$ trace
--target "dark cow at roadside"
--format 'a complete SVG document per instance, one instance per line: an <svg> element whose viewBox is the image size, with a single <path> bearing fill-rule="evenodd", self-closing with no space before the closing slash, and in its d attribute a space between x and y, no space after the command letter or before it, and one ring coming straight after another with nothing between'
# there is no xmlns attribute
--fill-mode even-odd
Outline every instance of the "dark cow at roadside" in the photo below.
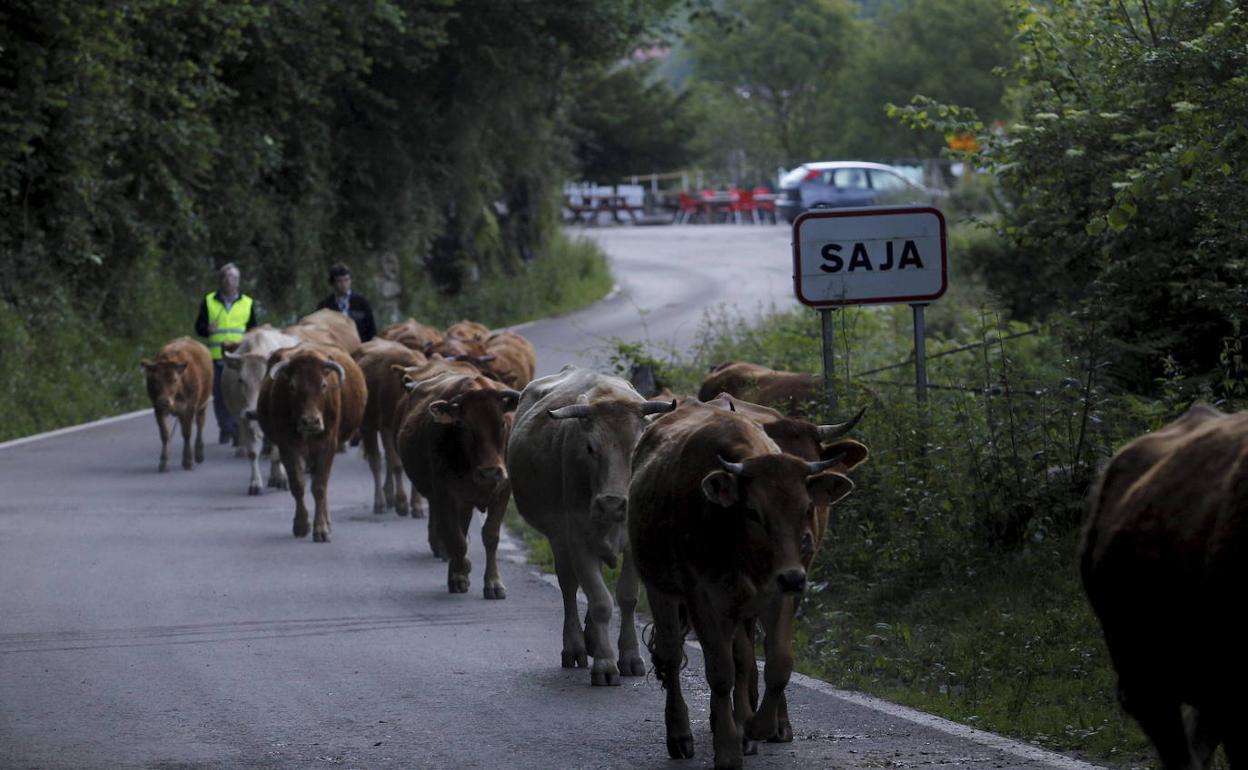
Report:
<svg viewBox="0 0 1248 770"><path fill-rule="evenodd" d="M630 457L650 415L673 410L675 402L646 402L625 380L570 366L558 373L531 382L522 392L508 446L507 463L517 510L523 518L549 538L564 605L562 666L585 667L592 656L591 685L620 685L620 677L645 675L633 618L638 596L638 577L627 547L626 515ZM621 618L618 659L610 638L612 596L602 576L602 565L615 566L623 557L616 592ZM578 587L585 591L589 604L584 629L581 624L577 602Z"/></svg>
<svg viewBox="0 0 1248 770"><path fill-rule="evenodd" d="M488 376L516 389L522 389L532 381L536 370L536 353L531 343L521 335L508 330L502 330L491 334L484 344L486 356L481 363L482 372Z"/></svg>
<svg viewBox="0 0 1248 770"><path fill-rule="evenodd" d="M211 353L206 346L189 337L179 337L164 345L154 358L140 361L145 373L146 389L152 402L161 440L159 470L163 472L168 469L169 445L172 429L168 423L171 416L177 419L181 427L183 442L182 468L191 471L195 462L202 462L204 458L204 446L202 432L208 404L212 395L213 366ZM195 425L194 449L192 453L192 421Z"/></svg>
<svg viewBox="0 0 1248 770"><path fill-rule="evenodd" d="M406 394L403 384L404 367L417 367L426 363L425 356L399 343L378 337L363 344L353 356L363 373L367 387L368 396L360 427L361 444L374 479L374 513L383 513L388 509L394 509L401 517L409 514L409 504L405 489L406 481L395 443L397 425L394 419L398 403ZM413 499L411 512L415 515L418 511L417 501ZM380 436L381 448L377 447Z"/></svg>
<svg viewBox="0 0 1248 770"><path fill-rule="evenodd" d="M423 354L428 346L433 345L441 341L444 337L443 333L435 327L422 324L410 318L404 321L389 325L377 335L381 338L397 342Z"/></svg>
<svg viewBox="0 0 1248 770"><path fill-rule="evenodd" d="M1100 624L1118 677L1118 697L1125 711L1138 721L1168 770L1208 768L1219 743L1225 748L1232 769L1248 758L1248 708L1243 704L1248 687L1248 660L1242 634L1248 610L1248 413L1226 414L1202 403L1162 429L1126 444L1108 463L1090 496L1080 556L1083 585Z"/></svg>
<svg viewBox="0 0 1248 770"><path fill-rule="evenodd" d="M429 505L430 544L435 553L448 557L448 588L451 593L466 593L470 584L471 561L467 558L467 532L474 508L486 512L482 533L487 559L483 592L485 599L504 599L507 595L497 566L497 550L503 516L510 496L510 485L504 463L507 435L520 393L481 375L444 372L416 382L407 374L411 389L401 409L403 413L397 436L397 445L405 472Z"/></svg>
<svg viewBox="0 0 1248 770"><path fill-rule="evenodd" d="M367 389L363 374L350 355L337 346L305 344L276 351L271 357L269 374L263 383L256 412L261 428L279 451L296 507L293 525L293 536L304 537L309 533L309 516L304 501L304 471L311 475L315 514L311 527L314 542L329 542L331 527L327 490L335 454L341 441L355 433L360 425L367 399Z"/></svg>
<svg viewBox="0 0 1248 770"><path fill-rule="evenodd" d="M849 478L830 469L840 461L838 457L812 463L781 451L759 426L747 417L688 399L674 412L656 419L643 434L633 457L627 516L631 548L652 609L655 633L649 645L657 677L666 691L665 718L669 756L680 759L693 757L694 743L680 683L686 617L702 645L710 696L715 768L742 768L744 752L754 753L757 741L778 738L780 704L792 670L792 653L780 596L800 594L807 585L801 543L812 535L813 507L835 503L854 488ZM742 648L746 625L758 621L765 631L765 692L757 710L750 701L749 681L754 651Z"/></svg>
<svg viewBox="0 0 1248 770"><path fill-rule="evenodd" d="M704 380L697 395L700 401L709 401L721 393L727 393L739 399L776 408L789 415L802 415L811 413L820 400L820 379L811 374L780 371L756 364L745 362L730 362L714 367Z"/></svg>

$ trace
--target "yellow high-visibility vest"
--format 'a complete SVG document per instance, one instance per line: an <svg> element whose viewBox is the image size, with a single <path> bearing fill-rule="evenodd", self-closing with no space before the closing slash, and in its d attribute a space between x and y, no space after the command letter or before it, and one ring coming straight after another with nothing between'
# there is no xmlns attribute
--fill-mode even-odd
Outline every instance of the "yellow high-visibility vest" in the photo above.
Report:
<svg viewBox="0 0 1248 770"><path fill-rule="evenodd" d="M241 341L246 329L247 322L251 316L252 306L252 298L243 294L228 308L217 298L217 292L211 292L205 298L208 314L208 322L217 326L216 331L210 335L208 344L213 360L220 360L223 356L223 344L228 343L236 343Z"/></svg>

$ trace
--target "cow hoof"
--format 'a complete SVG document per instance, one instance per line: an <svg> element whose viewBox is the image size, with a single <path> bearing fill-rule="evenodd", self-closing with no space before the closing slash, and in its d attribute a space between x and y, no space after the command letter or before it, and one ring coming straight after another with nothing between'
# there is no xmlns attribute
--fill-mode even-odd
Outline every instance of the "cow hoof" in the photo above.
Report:
<svg viewBox="0 0 1248 770"><path fill-rule="evenodd" d="M501 600L506 599L506 591L505 586L500 583L493 585L486 585L484 589L484 598L488 600Z"/></svg>
<svg viewBox="0 0 1248 770"><path fill-rule="evenodd" d="M182 464L183 469L189 471L194 469L194 463L190 461L184 461Z"/></svg>
<svg viewBox="0 0 1248 770"><path fill-rule="evenodd" d="M450 593L467 593L470 583L470 579L466 576L455 575L448 578L448 588Z"/></svg>
<svg viewBox="0 0 1248 770"><path fill-rule="evenodd" d="M770 743L787 743L793 741L793 733L791 723L785 720L778 723L777 729L775 734L766 740Z"/></svg>
<svg viewBox="0 0 1248 770"><path fill-rule="evenodd" d="M641 677L646 675L646 667L644 661L638 656L621 657L618 662L619 671L622 676L630 676Z"/></svg>
<svg viewBox="0 0 1248 770"><path fill-rule="evenodd" d="M674 736L667 737L667 748L669 753L669 757L673 759L692 759L695 755L695 748L693 739L691 735Z"/></svg>
<svg viewBox="0 0 1248 770"><path fill-rule="evenodd" d="M313 532L313 542L327 543L330 542L329 532Z"/></svg>
<svg viewBox="0 0 1248 770"><path fill-rule="evenodd" d="M158 467L159 472L163 473L168 471L168 467L167 463L161 463Z"/></svg>
<svg viewBox="0 0 1248 770"><path fill-rule="evenodd" d="M570 651L566 650L561 653L561 664L563 668L584 668L588 667L588 657L586 652L582 651Z"/></svg>
<svg viewBox="0 0 1248 770"><path fill-rule="evenodd" d="M258 484L253 484L248 486L248 496L258 496L262 494L262 487Z"/></svg>
<svg viewBox="0 0 1248 770"><path fill-rule="evenodd" d="M386 512L386 508L384 504L374 504L373 513L377 515L383 514Z"/></svg>
<svg viewBox="0 0 1248 770"><path fill-rule="evenodd" d="M271 477L267 482L267 486L271 488L282 490L288 489L288 483L281 479L276 479Z"/></svg>
<svg viewBox="0 0 1248 770"><path fill-rule="evenodd" d="M306 537L312 529L308 523L296 520L293 526L293 535L298 538Z"/></svg>
<svg viewBox="0 0 1248 770"><path fill-rule="evenodd" d="M394 504L394 508L397 515L405 517L409 515L409 508L407 503L403 501L399 501Z"/></svg>
<svg viewBox="0 0 1248 770"><path fill-rule="evenodd" d="M591 674L591 686L621 686L620 676L617 672L603 671L593 671Z"/></svg>
<svg viewBox="0 0 1248 770"><path fill-rule="evenodd" d="M747 737L743 737L742 744L742 753L746 756L752 756L757 755L759 746L758 747L758 742Z"/></svg>

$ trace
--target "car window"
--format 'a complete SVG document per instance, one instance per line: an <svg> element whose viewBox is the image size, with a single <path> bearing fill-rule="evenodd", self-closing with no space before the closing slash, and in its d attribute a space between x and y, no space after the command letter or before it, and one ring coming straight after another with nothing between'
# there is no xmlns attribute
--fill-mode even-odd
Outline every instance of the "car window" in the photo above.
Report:
<svg viewBox="0 0 1248 770"><path fill-rule="evenodd" d="M890 172L879 170L871 170L871 176L874 189L884 192L899 192L911 189L909 184L901 177Z"/></svg>
<svg viewBox="0 0 1248 770"><path fill-rule="evenodd" d="M853 168L832 169L829 173L830 177L829 182L834 187L846 189L868 189L868 183L866 174L863 169Z"/></svg>

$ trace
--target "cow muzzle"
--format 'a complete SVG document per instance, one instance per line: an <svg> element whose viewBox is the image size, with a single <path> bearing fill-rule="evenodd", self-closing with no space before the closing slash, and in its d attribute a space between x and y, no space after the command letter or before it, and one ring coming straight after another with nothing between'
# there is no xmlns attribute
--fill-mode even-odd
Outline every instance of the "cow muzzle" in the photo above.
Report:
<svg viewBox="0 0 1248 770"><path fill-rule="evenodd" d="M495 465L478 467L473 473L473 479L476 484L492 489L498 486L506 477L506 473L502 467Z"/></svg>
<svg viewBox="0 0 1248 770"><path fill-rule="evenodd" d="M591 517L595 524L604 529L608 527L624 523L626 518L628 497L622 495L614 494L600 494L595 497L591 504Z"/></svg>
<svg viewBox="0 0 1248 770"><path fill-rule="evenodd" d="M324 432L324 425L323 420L319 415L314 417L305 416L300 418L298 425L298 430L300 434L307 436L314 436L319 435Z"/></svg>
<svg viewBox="0 0 1248 770"><path fill-rule="evenodd" d="M797 568L777 572L776 578L779 589L782 593L792 594L804 592L807 582L807 577L804 569Z"/></svg>

